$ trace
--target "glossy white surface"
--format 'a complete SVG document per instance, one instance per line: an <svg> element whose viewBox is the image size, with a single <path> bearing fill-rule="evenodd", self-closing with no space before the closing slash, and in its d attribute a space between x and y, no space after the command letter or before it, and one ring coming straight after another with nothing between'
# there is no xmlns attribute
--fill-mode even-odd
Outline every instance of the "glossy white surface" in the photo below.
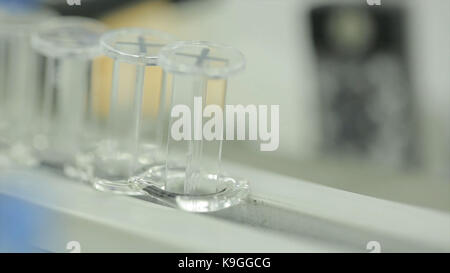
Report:
<svg viewBox="0 0 450 273"><path fill-rule="evenodd" d="M238 175L247 177L251 182L253 194L248 204L212 214L191 214L130 197L112 195L96 191L85 185L67 179L47 169L4 171L0 175L0 195L23 199L39 207L45 220L36 227L42 236L36 237L35 246L43 250L65 252L68 241L79 241L83 252L101 251L114 252L122 251L141 252L175 252L179 251L198 252L328 252L343 251L368 252L365 245L370 241L379 241L383 251L450 251L450 215L333 189L265 172L228 164L228 168Z"/></svg>

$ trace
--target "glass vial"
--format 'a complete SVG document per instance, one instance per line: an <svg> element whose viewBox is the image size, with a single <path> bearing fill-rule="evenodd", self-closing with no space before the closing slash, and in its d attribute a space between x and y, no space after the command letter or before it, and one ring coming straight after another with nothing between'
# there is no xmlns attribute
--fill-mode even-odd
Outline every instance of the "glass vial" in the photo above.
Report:
<svg viewBox="0 0 450 273"><path fill-rule="evenodd" d="M40 87L43 79L41 72L44 66L43 59L31 48L31 36L37 29L37 25L50 18L56 16L52 11L44 9L34 9L18 10L0 9L0 16L0 166L22 165L29 166L36 165L38 161L33 152L32 140L36 127L36 119L38 108L37 99L41 91Z"/></svg>
<svg viewBox="0 0 450 273"><path fill-rule="evenodd" d="M144 190L163 199L165 198L175 206L185 210L201 212L212 211L235 205L242 201L248 193L248 186L245 180L224 176L221 167L222 146L224 135L225 104L227 84L229 77L243 70L245 63L243 55L237 50L231 47L207 42L185 41L172 44L161 50L159 61L165 73L164 84L168 96L170 114L168 120L168 132L166 146L166 159L164 164L151 168L144 179L148 185Z"/></svg>
<svg viewBox="0 0 450 273"><path fill-rule="evenodd" d="M32 38L33 48L45 58L45 78L40 103L38 131L34 137L34 145L42 162L47 165L58 168L68 168L75 165L76 156L89 144L85 140L91 133L91 122L95 119L91 116L96 113L92 103L95 95L92 87L93 77L93 61L100 56L99 40L102 33L106 31L106 27L98 21L92 19L80 17L61 17L42 24Z"/></svg>
<svg viewBox="0 0 450 273"><path fill-rule="evenodd" d="M125 28L108 32L102 36L101 45L104 54L113 60L112 79L110 95L110 106L108 116L106 133L102 139L91 152L91 161L88 167L92 183L96 189L120 194L135 195L145 194L135 188L135 181L142 173L146 173L148 169L162 160L162 136L161 117L164 110L164 95L161 88L163 75L162 69L156 64L160 48L175 40L170 34L149 29L135 28Z"/></svg>

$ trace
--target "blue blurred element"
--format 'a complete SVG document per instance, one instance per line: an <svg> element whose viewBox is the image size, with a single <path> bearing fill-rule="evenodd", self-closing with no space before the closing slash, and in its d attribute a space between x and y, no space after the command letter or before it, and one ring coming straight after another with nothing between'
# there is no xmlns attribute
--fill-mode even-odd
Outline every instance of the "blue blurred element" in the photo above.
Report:
<svg viewBox="0 0 450 273"><path fill-rule="evenodd" d="M32 239L37 236L38 216L39 214L35 206L23 201L0 195L0 252L37 252L37 249L32 246Z"/></svg>
<svg viewBox="0 0 450 273"><path fill-rule="evenodd" d="M38 8L40 5L41 0L0 0L0 7L7 10L11 12L20 12L32 10Z"/></svg>

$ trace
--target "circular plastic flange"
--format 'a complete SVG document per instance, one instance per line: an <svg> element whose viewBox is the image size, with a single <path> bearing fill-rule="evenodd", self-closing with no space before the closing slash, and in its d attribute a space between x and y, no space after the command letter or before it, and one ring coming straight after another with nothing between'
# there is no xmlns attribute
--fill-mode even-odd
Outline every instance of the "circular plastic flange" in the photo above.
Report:
<svg viewBox="0 0 450 273"><path fill-rule="evenodd" d="M94 177L90 181L95 189L105 192L114 193L122 195L139 196L146 195L146 192L145 192L138 188L134 186L134 180L122 181L110 181L102 179L99 179Z"/></svg>
<svg viewBox="0 0 450 273"><path fill-rule="evenodd" d="M191 212L211 212L220 210L234 206L239 204L247 198L250 191L248 183L245 179L237 178L225 175L221 175L210 183L217 183L216 192L212 193L186 194L172 192L165 190L164 183L165 179L172 179L183 180L185 169L180 169L180 172L171 177L163 177L164 166L156 166L144 175L134 178L136 188L140 193L144 192L163 203L169 206ZM215 175L209 175L212 177L218 177Z"/></svg>
<svg viewBox="0 0 450 273"><path fill-rule="evenodd" d="M99 175L94 172L95 165L94 152L82 154L76 156L75 161L75 166L66 167L64 171L70 177L81 181L91 186L100 191L124 195L136 196L147 195L147 193L143 191L135 185L135 180L134 175L127 179L117 178L119 179L102 179L103 175Z"/></svg>
<svg viewBox="0 0 450 273"><path fill-rule="evenodd" d="M67 17L59 17L48 21L40 25L38 31L32 35L32 45L35 50L47 57L58 58L68 58L73 57L80 58L91 59L101 54L100 45L100 36L107 30L106 26L96 20L82 17L69 16Z"/></svg>
<svg viewBox="0 0 450 273"><path fill-rule="evenodd" d="M114 59L134 64L151 65L157 65L158 56L160 49L170 43L177 40L170 34L150 29L140 28L123 28L116 30L110 31L103 35L101 39L101 46L104 54Z"/></svg>

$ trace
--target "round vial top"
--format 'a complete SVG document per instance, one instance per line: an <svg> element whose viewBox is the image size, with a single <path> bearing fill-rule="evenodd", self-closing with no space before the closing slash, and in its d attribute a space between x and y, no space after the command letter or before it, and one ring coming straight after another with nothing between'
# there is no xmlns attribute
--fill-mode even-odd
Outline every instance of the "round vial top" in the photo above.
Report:
<svg viewBox="0 0 450 273"><path fill-rule="evenodd" d="M36 29L37 25L53 17L57 17L57 14L51 10L47 9L37 9L21 11L9 11L1 9L0 12L0 33L9 33L13 34L24 33L28 34Z"/></svg>
<svg viewBox="0 0 450 273"><path fill-rule="evenodd" d="M201 41L182 41L168 45L161 50L159 57L159 62L163 69L169 72L185 74L191 74L202 75L214 78L225 78L244 69L245 67L245 59L243 54L238 50L232 47L224 45Z"/></svg>
<svg viewBox="0 0 450 273"><path fill-rule="evenodd" d="M102 36L101 41L101 46L103 53L112 58L126 62L136 64L153 65L157 65L158 54L161 48L170 43L176 40L172 35L162 32L150 29L138 28L123 28L121 29L109 31Z"/></svg>
<svg viewBox="0 0 450 273"><path fill-rule="evenodd" d="M106 26L96 20L82 17L60 17L46 22L40 25L38 31L32 35L32 44L34 49L45 56L59 58L70 57L85 58L89 59L97 56L101 53L99 43L101 35L106 31Z"/></svg>

